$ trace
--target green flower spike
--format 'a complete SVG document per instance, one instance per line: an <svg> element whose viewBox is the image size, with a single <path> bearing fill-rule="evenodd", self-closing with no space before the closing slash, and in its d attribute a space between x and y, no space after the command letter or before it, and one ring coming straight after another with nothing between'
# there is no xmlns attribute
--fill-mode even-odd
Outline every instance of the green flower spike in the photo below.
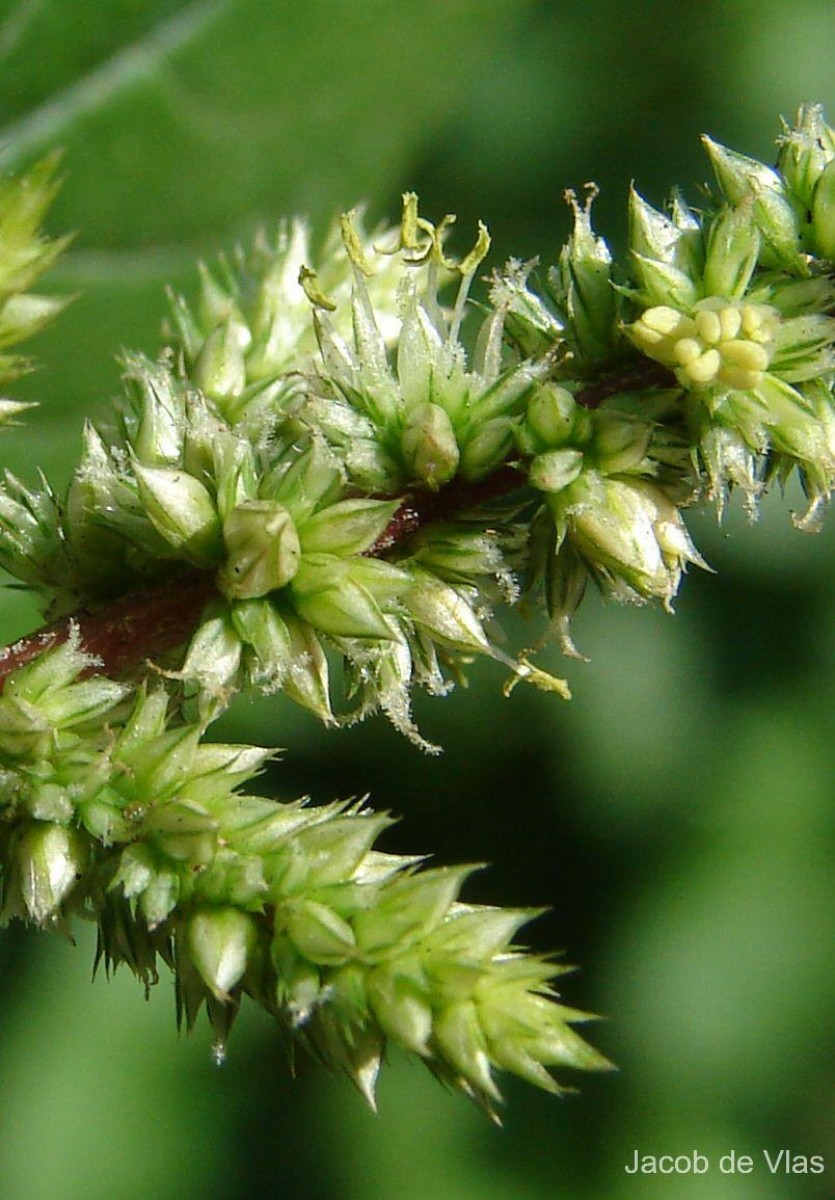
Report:
<svg viewBox="0 0 835 1200"><path fill-rule="evenodd" d="M570 1028L585 1016L558 1004L550 983L561 970L512 944L514 935L536 912L468 906L457 896L472 867L417 869L418 859L377 852L372 845L391 820L360 805L279 804L240 793L270 755L261 749L201 742L202 726L172 724L164 691L141 689L125 712L126 689L99 676L79 679L92 665L75 640L12 675L0 700L0 755L7 787L0 849L5 863L3 915L66 928L74 915L99 922L99 955L110 970L123 962L147 984L156 982L158 958L174 967L179 1012L190 1027L205 1004L221 1052L245 994L276 1018L288 1036L306 1043L330 1064L348 1073L372 1105L375 1081L387 1042L400 1045L492 1113L500 1097L493 1072L508 1070L550 1091L560 1091L548 1067L599 1069L609 1065Z"/></svg>
<svg viewBox="0 0 835 1200"><path fill-rule="evenodd" d="M535 911L472 906L459 898L472 867L422 868L420 860L374 849L390 819L359 804L278 804L245 791L272 755L265 749L205 742L206 727L241 687L283 692L326 724L356 720L379 708L415 743L430 751L410 715L412 687L443 695L478 656L509 668L508 695L520 680L568 697L567 683L498 648L504 609L544 607L549 633L576 658L568 624L591 582L615 600L672 604L687 566L705 566L683 523L686 507L742 489L752 511L762 491L797 474L809 500L798 526L816 529L835 480L835 170L835 135L817 106L805 106L782 138L775 168L706 140L720 193L697 212L677 194L662 212L631 192L627 260L619 264L590 223L594 188L574 210L573 233L550 270L513 260L494 279L471 350L464 344L471 286L490 245L483 225L470 252L456 263L445 250L452 217L429 223L407 192L398 229L369 239L355 213L344 214L313 258L304 224L293 221L211 272L204 268L195 305L173 298L169 346L157 361L127 356L124 400L108 424L85 429L83 452L66 497L7 475L0 487L0 563L42 598L51 626L3 651L0 732L3 819L0 823L0 916L69 931L74 918L96 920L104 966L127 965L148 987L163 963L174 969L178 1018L189 1028L205 1008L221 1053L245 995L275 1018L283 1033L350 1077L371 1103L386 1044L398 1044L492 1114L500 1098L496 1076L503 1069L554 1092L553 1067L603 1068L608 1064L574 1032L583 1015L560 1004L553 985L561 970L514 940ZM37 232L54 187L49 159L16 184L0 184L0 353L58 309L27 290L62 246ZM348 705L331 700L336 657ZM4 355L0 377L22 369L22 360Z"/></svg>

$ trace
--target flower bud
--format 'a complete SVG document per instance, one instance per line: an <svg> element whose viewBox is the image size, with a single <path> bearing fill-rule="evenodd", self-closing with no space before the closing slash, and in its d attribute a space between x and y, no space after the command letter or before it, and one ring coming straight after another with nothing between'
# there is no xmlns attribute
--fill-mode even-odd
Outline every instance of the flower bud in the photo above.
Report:
<svg viewBox="0 0 835 1200"><path fill-rule="evenodd" d="M254 951L257 940L257 928L254 917L233 908L198 908L189 919L186 930L186 941L188 952L198 972L217 1000L226 1001L230 1000L230 992L245 974L248 960Z"/></svg>
<svg viewBox="0 0 835 1200"><path fill-rule="evenodd" d="M460 453L453 425L446 411L435 403L422 403L412 410L406 422L401 438L401 449L407 470L413 478L423 481L433 490L437 490L454 476L458 467Z"/></svg>
<svg viewBox="0 0 835 1200"><path fill-rule="evenodd" d="M399 500L385 501L368 498L357 498L338 502L321 509L304 523L300 530L301 545L305 553L330 553L344 556L362 554L371 548L387 527L399 506Z"/></svg>
<svg viewBox="0 0 835 1200"><path fill-rule="evenodd" d="M182 469L146 467L135 461L133 465L140 498L150 520L169 545L198 567L206 568L216 565L222 553L221 525L212 497L202 483Z"/></svg>
<svg viewBox="0 0 835 1200"><path fill-rule="evenodd" d="M429 1042L432 1032L432 1013L427 990L416 981L400 971L396 963L386 963L370 971L367 981L367 989L370 1005L384 1033L412 1052L425 1057L429 1052Z"/></svg>
<svg viewBox="0 0 835 1200"><path fill-rule="evenodd" d="M537 265L537 259L523 263L516 260L510 260L504 269L494 275L489 298L494 306L504 314L504 329L525 358L540 357L564 339L565 324L527 285L528 276Z"/></svg>
<svg viewBox="0 0 835 1200"><path fill-rule="evenodd" d="M236 601L230 610L235 631L247 648L246 663L249 679L268 688L279 684L286 675L292 656L290 634L285 621L270 598Z"/></svg>
<svg viewBox="0 0 835 1200"><path fill-rule="evenodd" d="M352 811L343 816L334 815L329 819L309 826L295 836L294 848L300 860L307 861L311 886L319 889L344 882L358 871L380 833L394 823L388 815Z"/></svg>
<svg viewBox="0 0 835 1200"><path fill-rule="evenodd" d="M356 940L351 925L325 904L312 900L299 899L287 903L276 917L277 924L283 920L288 937L301 955L310 961L319 965L339 965L353 957L356 947Z"/></svg>
<svg viewBox="0 0 835 1200"><path fill-rule="evenodd" d="M827 259L835 259L835 159L828 164L816 183L812 207L812 232L811 236L814 252Z"/></svg>
<svg viewBox="0 0 835 1200"><path fill-rule="evenodd" d="M321 972L319 968L301 956L285 934L277 934L272 941L270 952L277 978L276 985L276 1000L279 1006L286 1009L293 1027L298 1027L307 1023L315 1007L321 1002L322 996Z"/></svg>
<svg viewBox="0 0 835 1200"><path fill-rule="evenodd" d="M77 832L65 826L48 823L32 823L22 835L16 848L16 863L19 874L21 896L30 918L38 924L43 924L50 918L56 916L62 903L85 871L88 857L83 839Z"/></svg>
<svg viewBox="0 0 835 1200"><path fill-rule="evenodd" d="M778 158L778 168L788 187L807 210L811 208L815 187L821 175L829 163L835 159L835 131L825 122L822 105L817 104L803 104L799 110L795 127L787 130L779 139L780 151Z"/></svg>
<svg viewBox="0 0 835 1200"><path fill-rule="evenodd" d="M737 209L726 210L718 215L711 227L708 242L707 257L703 274L703 289L705 294L734 299L741 298L749 284L758 260L761 243L760 235L752 214L750 203Z"/></svg>
<svg viewBox="0 0 835 1200"><path fill-rule="evenodd" d="M246 500L231 511L223 521L223 537L228 557L218 576L218 586L229 599L254 599L285 586L295 576L301 557L299 537L291 515L281 503L269 500Z"/></svg>
<svg viewBox="0 0 835 1200"><path fill-rule="evenodd" d="M463 478L471 482L481 480L494 471L504 462L513 444L514 422L508 417L495 417L475 426L474 432L465 442L461 455L460 471Z"/></svg>
<svg viewBox="0 0 835 1200"><path fill-rule="evenodd" d="M329 696L329 672L328 661L317 633L307 622L298 618L289 607L281 612L290 640L290 658L287 675L282 686L285 693L293 700L311 711L327 726L335 722Z"/></svg>
<svg viewBox="0 0 835 1200"><path fill-rule="evenodd" d="M394 635L386 621L382 610L376 598L360 579L365 565L361 559L357 561L357 575L352 570L353 564L348 560L333 555L317 554L305 556L291 585L294 605L299 614L318 630L331 635L343 637L392 639Z"/></svg>
<svg viewBox="0 0 835 1200"><path fill-rule="evenodd" d="M403 470L393 455L388 452L375 438L358 438L350 441L345 453L345 466L352 481L364 491L390 493L400 490L404 485Z"/></svg>
<svg viewBox="0 0 835 1200"><path fill-rule="evenodd" d="M208 617L202 621L192 639L181 672L184 679L197 681L201 689L201 708L220 701L236 686L242 653L242 644L234 628L230 615L225 611Z"/></svg>
<svg viewBox="0 0 835 1200"><path fill-rule="evenodd" d="M225 321L235 310L234 300L230 292L220 285L205 263L201 262L197 264L200 277L200 295L198 305L198 313L201 324L205 330L212 330Z"/></svg>
<svg viewBox="0 0 835 1200"><path fill-rule="evenodd" d="M591 223L591 206L598 189L590 186L585 205L581 207L573 193L566 193L574 214L574 229L560 255L559 277L566 310L571 318L570 332L576 344L578 356L590 363L604 362L610 355L616 336L616 294L612 286L612 257L605 240L594 234Z"/></svg>
<svg viewBox="0 0 835 1200"><path fill-rule="evenodd" d="M62 297L24 293L10 295L0 309L0 344L5 348L34 335L67 307L73 297Z"/></svg>
<svg viewBox="0 0 835 1200"><path fill-rule="evenodd" d="M566 389L551 383L546 383L538 386L528 403L525 420L527 427L538 443L537 449L546 449L559 448L571 440L578 407L574 397Z"/></svg>
<svg viewBox="0 0 835 1200"><path fill-rule="evenodd" d="M166 920L176 907L180 897L181 887L180 877L177 871L158 867L139 897L139 908L148 926L152 930Z"/></svg>
<svg viewBox="0 0 835 1200"><path fill-rule="evenodd" d="M557 493L574 481L582 473L584 456L582 451L570 448L548 451L533 458L529 468L529 480L532 486L543 492Z"/></svg>
<svg viewBox="0 0 835 1200"><path fill-rule="evenodd" d="M698 283L705 262L700 224L680 198L673 201L672 218L652 208L633 188L630 193L629 209L630 247L645 298L649 303L688 307L700 298Z"/></svg>
<svg viewBox="0 0 835 1200"><path fill-rule="evenodd" d="M802 264L798 250L803 212L801 205L791 199L781 178L773 169L758 161L723 147L708 137L702 137L718 182L729 203L734 206L749 206L750 218L758 228L769 250L764 256L765 265L795 269Z"/></svg>
<svg viewBox="0 0 835 1200"><path fill-rule="evenodd" d="M433 1034L444 1058L458 1074L484 1096L496 1101L502 1099L493 1078L484 1034L479 1020L478 1007L471 999L448 1005L436 1016L433 1027Z"/></svg>
<svg viewBox="0 0 835 1200"><path fill-rule="evenodd" d="M210 398L217 400L238 395L246 386L246 372L245 351L251 337L248 329L241 320L230 315L226 320L215 328L205 341L193 368L192 377L199 388Z"/></svg>
<svg viewBox="0 0 835 1200"><path fill-rule="evenodd" d="M411 573L415 581L414 586L404 594L402 601L417 624L426 628L431 636L462 650L474 650L480 653L490 653L491 648L480 621L462 591L442 582L426 572L415 570Z"/></svg>
<svg viewBox="0 0 835 1200"><path fill-rule="evenodd" d="M386 950L396 946L403 949L415 942L440 923L457 897L464 880L477 868L472 866L426 869L409 876L400 876L388 888L378 904L357 914L353 922L358 946L365 955L382 956Z"/></svg>
<svg viewBox="0 0 835 1200"><path fill-rule="evenodd" d="M595 459L598 469L604 474L618 474L634 470L645 459L653 430L650 425L633 419L604 411L597 413L593 439L587 453Z"/></svg>
<svg viewBox="0 0 835 1200"><path fill-rule="evenodd" d="M278 476L268 475L261 488L261 494L270 499L278 501L289 510L298 526L303 525L317 509L324 506L332 499L337 499L342 487L342 475L334 455L325 445L322 440L317 438L285 467Z"/></svg>
<svg viewBox="0 0 835 1200"><path fill-rule="evenodd" d="M560 505L554 516L560 521L567 512L571 537L588 563L626 585L625 590L615 583L613 591L627 599L658 597L668 604L676 593L682 571L689 562L705 565L692 543L677 509L657 485L638 479L595 478L587 472L566 495L553 498Z"/></svg>
<svg viewBox="0 0 835 1200"><path fill-rule="evenodd" d="M451 582L465 582L476 576L494 576L502 572L506 565L502 540L494 530L469 529L465 524L432 524L420 532L414 542L416 560L434 573Z"/></svg>

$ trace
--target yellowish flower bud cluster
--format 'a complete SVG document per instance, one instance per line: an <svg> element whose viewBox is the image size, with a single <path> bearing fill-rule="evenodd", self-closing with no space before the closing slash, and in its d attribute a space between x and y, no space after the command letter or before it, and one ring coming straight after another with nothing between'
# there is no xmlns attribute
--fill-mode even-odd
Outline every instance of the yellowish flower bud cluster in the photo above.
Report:
<svg viewBox="0 0 835 1200"><path fill-rule="evenodd" d="M695 306L692 317L667 305L650 307L628 329L636 345L650 357L673 369L681 385L693 391L714 388L725 390L751 390L761 383L771 361L779 318L777 311L769 305L729 301L719 297L710 297Z"/></svg>

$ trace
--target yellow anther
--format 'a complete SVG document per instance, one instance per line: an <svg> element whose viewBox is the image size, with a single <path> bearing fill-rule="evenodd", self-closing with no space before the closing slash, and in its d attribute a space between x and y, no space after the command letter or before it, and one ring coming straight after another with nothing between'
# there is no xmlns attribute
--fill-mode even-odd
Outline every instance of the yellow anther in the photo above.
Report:
<svg viewBox="0 0 835 1200"><path fill-rule="evenodd" d="M695 324L697 333L703 344L715 345L720 341L722 333L720 315L717 311L706 310L698 312L695 317Z"/></svg>
<svg viewBox="0 0 835 1200"><path fill-rule="evenodd" d="M712 295L698 303L690 316L666 305L651 306L629 329L632 340L649 356L673 369L682 386L701 390L717 385L736 390L749 390L759 385L771 359L780 314L768 305L736 303Z"/></svg>
<svg viewBox="0 0 835 1200"><path fill-rule="evenodd" d="M646 330L668 336L677 334L684 331L680 328L685 323L693 325L686 316L677 310L665 305L651 307L645 311L640 319L640 323Z"/></svg>
<svg viewBox="0 0 835 1200"><path fill-rule="evenodd" d="M763 371L767 368L769 361L769 354L763 346L755 342L744 340L733 340L722 344L721 350L722 356L725 361L748 370L759 372Z"/></svg>
<svg viewBox="0 0 835 1200"><path fill-rule="evenodd" d="M326 311L332 311L336 310L336 304L322 292L318 285L318 277L316 271L303 265L299 272L298 281L311 304Z"/></svg>
<svg viewBox="0 0 835 1200"><path fill-rule="evenodd" d="M725 363L719 373L719 381L727 387L734 390L749 390L759 385L762 380L762 372L749 370L729 363Z"/></svg>
<svg viewBox="0 0 835 1200"><path fill-rule="evenodd" d="M738 335L742 326L742 315L737 307L725 307L718 314L721 333L720 340L724 342L736 338Z"/></svg>
<svg viewBox="0 0 835 1200"><path fill-rule="evenodd" d="M407 192L402 195L402 212L400 238L400 248L410 252L410 261L419 262L424 261L431 253L436 243L436 230L433 224L419 215L417 193Z"/></svg>
<svg viewBox="0 0 835 1200"><path fill-rule="evenodd" d="M479 220L477 239L472 249L462 260L458 268L462 276L473 275L489 251L491 243L489 231L483 222Z"/></svg>
<svg viewBox="0 0 835 1200"><path fill-rule="evenodd" d="M721 354L717 349L713 348L705 351L696 359L687 365L685 369L687 376L697 385L705 385L713 382L717 376L722 363Z"/></svg>
<svg viewBox="0 0 835 1200"><path fill-rule="evenodd" d="M695 338L683 338L674 343L673 351L676 359L681 366L686 366L702 355L703 347L699 340Z"/></svg>

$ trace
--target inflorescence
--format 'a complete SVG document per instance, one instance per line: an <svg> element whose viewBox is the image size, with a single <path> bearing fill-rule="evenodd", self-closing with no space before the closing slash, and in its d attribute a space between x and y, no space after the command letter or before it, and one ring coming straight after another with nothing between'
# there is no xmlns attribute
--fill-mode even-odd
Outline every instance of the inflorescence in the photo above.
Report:
<svg viewBox="0 0 835 1200"><path fill-rule="evenodd" d="M63 929L74 914L98 921L101 959L155 981L159 958L175 970L179 1014L189 1027L203 1005L222 1044L245 993L276 1016L283 1029L352 1077L370 1101L386 1040L399 1043L491 1111L498 1098L496 1067L558 1091L546 1067L608 1065L570 1027L584 1015L558 1004L551 984L560 968L512 942L533 912L466 905L457 896L470 868L431 868L372 848L389 819L359 805L278 804L242 793L269 752L202 741L206 728L241 688L283 693L329 725L380 710L424 749L409 706L414 685L442 695L479 655L501 663L510 689L521 679L568 696L567 683L501 648L500 613L516 607L545 613L545 632L576 656L569 623L590 581L615 600L671 604L688 565L705 566L683 520L687 507L710 502L721 515L732 491L741 491L752 515L766 487L797 475L809 502L797 526L818 529L835 480L835 281L835 133L813 105L782 133L774 170L705 139L719 190L697 211L676 195L663 213L631 193L628 255L618 262L591 227L591 205L570 194L575 227L555 266L513 261L494 273L474 336L462 333L476 314L468 296L490 247L485 227L461 261L446 252L451 216L433 225L407 193L399 227L367 234L355 212L335 224L314 264L305 224L292 220L213 270L203 268L196 304L175 295L159 360L125 358L125 395L108 424L86 426L82 457L65 498L7 475L0 497L0 563L43 597L50 628L6 652L0 747L5 796L0 839L4 914ZM54 187L51 160L0 192L0 327L4 348L33 331L65 303L27 293L61 246L36 232ZM92 628L111 609L132 633L130 649ZM140 615L151 603L166 636L145 636ZM345 697L336 699L330 674L341 658ZM8 379L23 363L6 355L0 366Z"/></svg>

